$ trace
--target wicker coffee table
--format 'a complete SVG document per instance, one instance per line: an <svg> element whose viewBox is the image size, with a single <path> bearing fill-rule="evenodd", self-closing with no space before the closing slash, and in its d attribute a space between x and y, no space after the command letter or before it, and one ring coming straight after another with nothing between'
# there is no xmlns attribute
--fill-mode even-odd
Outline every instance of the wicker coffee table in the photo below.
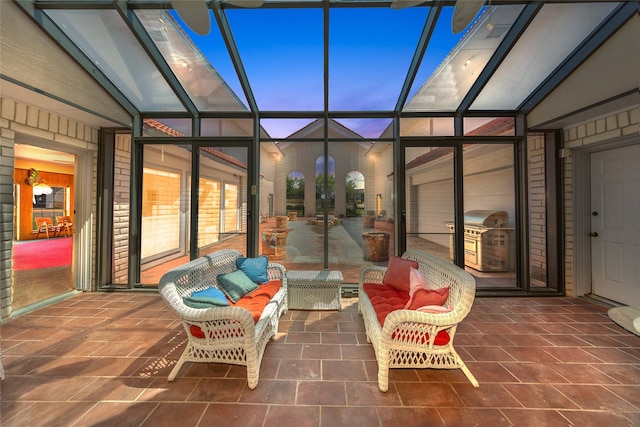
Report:
<svg viewBox="0 0 640 427"><path fill-rule="evenodd" d="M287 271L288 299L288 309L316 310L341 310L341 285L343 281L343 277L341 271L310 271L293 270Z"/></svg>

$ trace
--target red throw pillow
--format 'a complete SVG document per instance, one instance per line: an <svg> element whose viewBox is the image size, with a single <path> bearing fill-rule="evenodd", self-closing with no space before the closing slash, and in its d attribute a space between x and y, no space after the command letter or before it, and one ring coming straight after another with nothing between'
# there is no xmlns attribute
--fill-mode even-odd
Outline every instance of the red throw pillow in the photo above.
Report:
<svg viewBox="0 0 640 427"><path fill-rule="evenodd" d="M408 309L415 310L421 307L426 306L433 306L431 305L441 306L445 304L449 296L449 287L443 287L445 288L433 289L418 289L414 294L410 304Z"/></svg>
<svg viewBox="0 0 640 427"><path fill-rule="evenodd" d="M418 262L411 260L407 260L395 255L390 257L387 269L383 279L383 283L401 291L409 292L410 275L409 274L412 267L416 269L418 268Z"/></svg>

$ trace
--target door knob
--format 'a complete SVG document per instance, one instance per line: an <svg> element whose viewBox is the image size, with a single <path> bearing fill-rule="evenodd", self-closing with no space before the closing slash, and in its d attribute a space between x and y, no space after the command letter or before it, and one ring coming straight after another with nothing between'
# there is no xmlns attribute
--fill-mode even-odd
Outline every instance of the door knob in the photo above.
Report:
<svg viewBox="0 0 640 427"><path fill-rule="evenodd" d="M593 216L598 216L598 212L596 211L594 211L590 214Z"/></svg>
<svg viewBox="0 0 640 427"><path fill-rule="evenodd" d="M594 237L598 237L598 233L596 232L591 232L590 231L589 236Z"/></svg>

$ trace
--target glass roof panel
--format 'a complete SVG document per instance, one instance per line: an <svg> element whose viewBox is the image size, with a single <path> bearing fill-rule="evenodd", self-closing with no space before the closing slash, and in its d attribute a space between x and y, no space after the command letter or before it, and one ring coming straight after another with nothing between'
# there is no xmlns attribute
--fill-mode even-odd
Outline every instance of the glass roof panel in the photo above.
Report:
<svg viewBox="0 0 640 427"><path fill-rule="evenodd" d="M610 12L617 7L619 3L565 3L545 5L518 41L477 98L471 105L471 110L514 110L548 77L585 38L589 33L595 29Z"/></svg>
<svg viewBox="0 0 640 427"><path fill-rule="evenodd" d="M508 5L485 8L477 20L466 33L452 35L451 24L453 7L445 7L442 12L406 104L403 111L455 111L474 83L524 7L523 5Z"/></svg>
<svg viewBox="0 0 640 427"><path fill-rule="evenodd" d="M397 10L386 7L380 8L336 8L330 10L329 61L329 110L358 110L362 111L383 110L393 110L405 79L429 10L424 7L414 7Z"/></svg>
<svg viewBox="0 0 640 427"><path fill-rule="evenodd" d="M226 11L230 27L255 98L259 109L265 111L323 111L323 21L322 8L306 8L304 9L230 9Z"/></svg>
<svg viewBox="0 0 640 427"><path fill-rule="evenodd" d="M169 85L120 16L115 10L73 10L49 9L45 11L56 23L88 56L140 111L168 111L179 112L186 110Z"/></svg>
<svg viewBox="0 0 640 427"><path fill-rule="evenodd" d="M190 30L175 13L162 10L155 10L144 9L135 11L146 30L191 99L200 111L228 111L247 110L247 103L227 50L217 25L212 25L210 33L206 36L201 36ZM218 67L224 74L224 79L218 71Z"/></svg>

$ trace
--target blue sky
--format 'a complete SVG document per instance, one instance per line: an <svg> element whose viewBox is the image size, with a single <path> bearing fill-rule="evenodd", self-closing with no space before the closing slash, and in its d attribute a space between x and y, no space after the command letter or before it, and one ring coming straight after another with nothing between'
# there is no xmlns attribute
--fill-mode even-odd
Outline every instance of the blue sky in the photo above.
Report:
<svg viewBox="0 0 640 427"><path fill-rule="evenodd" d="M428 13L428 7L413 7L399 10L387 8L334 8L330 12L329 73L329 109L353 111L392 110L395 106ZM305 8L301 9L232 9L227 11L228 20L259 109L265 111L324 111L323 18L322 9ZM452 8L446 7L443 12L410 94L414 93L458 42L460 35L453 35L450 29ZM208 36L200 36L186 30L213 66L237 95L245 100L240 84L213 17L212 30ZM300 121L266 120L262 124L272 137L283 138L303 126ZM353 130L365 137L378 137L388 124L388 120L358 120L353 122Z"/></svg>

